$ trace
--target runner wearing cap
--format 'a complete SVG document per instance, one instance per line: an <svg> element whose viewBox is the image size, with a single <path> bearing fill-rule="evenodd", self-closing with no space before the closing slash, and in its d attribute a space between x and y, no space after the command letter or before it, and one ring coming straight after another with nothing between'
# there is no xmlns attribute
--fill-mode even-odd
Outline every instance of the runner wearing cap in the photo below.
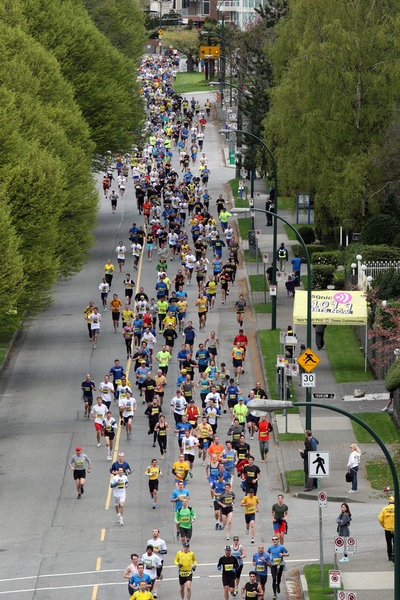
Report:
<svg viewBox="0 0 400 600"><path fill-rule="evenodd" d="M177 552L174 561L175 565L179 568L179 575L180 593L182 600L185 598L185 587L186 591L187 600L190 600L191 596L191 589L192 575L196 568L197 562L194 553L189 550L190 545L189 542L185 542L183 546L183 550Z"/></svg>
<svg viewBox="0 0 400 600"><path fill-rule="evenodd" d="M91 471L91 462L87 455L82 453L82 449L79 445L76 449L76 453L72 457L69 464L76 484L78 494L77 499L80 499L82 494L84 493L85 478L86 478L85 462L89 463L87 472L90 473Z"/></svg>
<svg viewBox="0 0 400 600"><path fill-rule="evenodd" d="M233 538L233 543L231 546L231 554L236 557L239 565L237 570L235 574L235 590L234 594L237 595L240 582L240 577L242 572L243 566L243 559L247 557L247 553L239 541L239 536L235 535Z"/></svg>
<svg viewBox="0 0 400 600"><path fill-rule="evenodd" d="M117 517L118 521L121 526L124 525L123 521L124 505L126 497L126 489L129 484L127 476L125 475L123 467L119 467L117 475L114 475L110 482L110 486L113 490L114 500Z"/></svg>
<svg viewBox="0 0 400 600"><path fill-rule="evenodd" d="M225 552L224 556L220 557L219 561L217 566L218 570L222 570L222 581L224 592L224 596L225 600L229 600L229 591L233 596L235 593L235 586L236 572L239 566L236 556L232 556L230 544L225 547Z"/></svg>

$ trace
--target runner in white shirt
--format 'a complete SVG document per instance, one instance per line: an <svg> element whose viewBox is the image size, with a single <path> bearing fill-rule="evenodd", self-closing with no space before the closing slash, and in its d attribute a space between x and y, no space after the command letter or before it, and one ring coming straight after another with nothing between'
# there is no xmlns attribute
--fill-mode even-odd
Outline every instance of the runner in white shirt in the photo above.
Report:
<svg viewBox="0 0 400 600"><path fill-rule="evenodd" d="M227 245L229 247L232 241L232 240L234 233L233 229L231 227L227 227L225 230L225 233Z"/></svg>
<svg viewBox="0 0 400 600"><path fill-rule="evenodd" d="M157 340L155 336L151 333L150 328L147 327L142 336L141 341L141 342L145 341L147 344L147 348L149 349L150 353L149 362L151 366L152 364L153 352L154 346L157 342Z"/></svg>
<svg viewBox="0 0 400 600"><path fill-rule="evenodd" d="M96 350L97 346L97 340L100 329L101 315L102 314L98 313L98 308L94 306L93 313L88 316L86 320L90 321L91 327L92 338L94 342L94 347Z"/></svg>
<svg viewBox="0 0 400 600"><path fill-rule="evenodd" d="M101 436L102 423L105 416L107 412L107 408L102 402L101 395L97 399L97 404L92 407L90 414L94 420L97 440L97 447L101 446L100 436Z"/></svg>
<svg viewBox="0 0 400 600"><path fill-rule="evenodd" d="M151 543L147 545L146 553L142 555L142 561L144 564L144 573L150 576L151 581L152 585L152 593L154 598L158 597L156 590L157 573L157 569L161 566L162 561L153 551L153 546Z"/></svg>
<svg viewBox="0 0 400 600"><path fill-rule="evenodd" d="M101 293L101 298L103 306L103 311L107 310L107 299L110 287L105 278L103 278L103 279L99 286L99 289Z"/></svg>
<svg viewBox="0 0 400 600"><path fill-rule="evenodd" d="M139 299L136 303L136 309L137 313L141 316L143 316L146 310L148 303L144 298L144 297L141 296L140 301Z"/></svg>
<svg viewBox="0 0 400 600"><path fill-rule="evenodd" d="M191 285L191 281L193 272L195 266L196 260L195 256L189 252L188 253L185 258L186 276L186 280L187 278L188 285Z"/></svg>
<svg viewBox="0 0 400 600"><path fill-rule="evenodd" d="M183 438L182 439L182 447L185 458L185 460L189 465L189 475L192 479L193 475L193 466L195 455L195 448L199 446L199 442L197 438L190 434L190 430L186 430Z"/></svg>
<svg viewBox="0 0 400 600"><path fill-rule="evenodd" d="M138 243L132 243L131 248L132 255L134 259L134 267L137 271L137 267L140 256L142 250L142 246Z"/></svg>
<svg viewBox="0 0 400 600"><path fill-rule="evenodd" d="M178 235L174 232L170 232L168 235L168 242L170 249L170 261L174 260L176 251L176 244L178 237Z"/></svg>
<svg viewBox="0 0 400 600"><path fill-rule="evenodd" d="M123 412L122 414L124 419L127 437L128 441L132 439L132 420L137 407L136 399L131 396L131 392L127 390L126 398L120 402L123 404Z"/></svg>
<svg viewBox="0 0 400 600"><path fill-rule="evenodd" d="M205 405L208 406L210 400L213 400L216 407L216 408L220 409L221 405L221 397L219 393L215 391L214 392L210 391L212 392L208 393L205 399ZM215 389L212 385L211 389Z"/></svg>
<svg viewBox="0 0 400 600"><path fill-rule="evenodd" d="M112 398L111 393L114 393L114 387L112 383L110 382L109 377L110 376L106 375L105 374L104 381L100 383L99 387L99 391L101 394L102 401L105 406L109 409L111 404Z"/></svg>
<svg viewBox="0 0 400 600"><path fill-rule="evenodd" d="M122 425L124 424L123 413L124 404L122 403L126 400L128 390L132 396L132 391L130 386L129 386L125 384L127 383L118 385L117 389L118 401L119 410L121 422L120 424Z"/></svg>
<svg viewBox="0 0 400 600"><path fill-rule="evenodd" d="M122 466L118 470L118 474L111 479L110 486L113 490L114 499L117 516L118 521L120 525L124 525L123 521L124 505L126 498L126 488L128 487L129 483L127 476L125 475Z"/></svg>
<svg viewBox="0 0 400 600"><path fill-rule="evenodd" d="M116 249L117 258L120 269L120 272L122 272L122 267L125 263L125 261L126 247L124 246L122 241L120 241L119 244Z"/></svg>

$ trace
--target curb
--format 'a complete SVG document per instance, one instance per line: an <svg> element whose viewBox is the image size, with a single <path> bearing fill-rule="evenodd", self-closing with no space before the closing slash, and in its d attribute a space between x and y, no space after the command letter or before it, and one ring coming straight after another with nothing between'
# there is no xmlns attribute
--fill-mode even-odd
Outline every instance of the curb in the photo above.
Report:
<svg viewBox="0 0 400 600"><path fill-rule="evenodd" d="M308 587L306 578L303 572L301 572L299 577L303 600L309 600L309 598Z"/></svg>
<svg viewBox="0 0 400 600"><path fill-rule="evenodd" d="M21 332L21 328L19 326L18 328L14 333L11 339L3 361L1 365L0 366L0 378L1 378L8 364L11 352L12 352L19 336Z"/></svg>
<svg viewBox="0 0 400 600"><path fill-rule="evenodd" d="M300 492L292 494L292 497L299 498L299 499L316 500L318 499L318 495L311 493L307 493ZM348 502L349 498L346 496L329 496L328 500L330 501L328 502L336 502L341 503L347 499ZM367 501L363 500L353 499L353 496L351 499L352 504L353 503L367 503Z"/></svg>

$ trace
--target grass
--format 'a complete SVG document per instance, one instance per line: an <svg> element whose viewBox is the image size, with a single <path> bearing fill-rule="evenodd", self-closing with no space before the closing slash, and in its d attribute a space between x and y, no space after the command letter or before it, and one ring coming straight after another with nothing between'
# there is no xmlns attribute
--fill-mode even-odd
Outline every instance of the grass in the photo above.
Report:
<svg viewBox="0 0 400 600"><path fill-rule="evenodd" d="M372 489L382 491L386 487L392 483L393 479L391 471L386 459L382 459L370 460L366 462L366 475Z"/></svg>
<svg viewBox="0 0 400 600"><path fill-rule="evenodd" d="M330 325L326 328L324 338L328 355L337 383L365 381L373 381L373 376L367 364L367 371L364 370L364 357L362 352L359 347L359 343L351 326Z"/></svg>
<svg viewBox="0 0 400 600"><path fill-rule="evenodd" d="M264 282L263 280L264 276L261 271L258 278L258 282L257 279L257 275L251 275L249 276L251 291L264 291Z"/></svg>
<svg viewBox="0 0 400 600"><path fill-rule="evenodd" d="M10 329L0 330L0 365L3 363L8 347L17 327L16 326Z"/></svg>
<svg viewBox="0 0 400 600"><path fill-rule="evenodd" d="M272 302L268 302L266 303L257 303L253 305L256 314L271 314L272 312ZM267 284L267 288L268 290L268 286Z"/></svg>
<svg viewBox="0 0 400 600"><path fill-rule="evenodd" d="M286 471L285 473L288 486L303 486L304 488L305 482L305 474L303 469L299 470ZM304 434L302 437L302 441L304 441ZM285 434L288 435L290 434Z"/></svg>
<svg viewBox="0 0 400 600"><path fill-rule="evenodd" d="M308 289L308 275L301 275L300 278L306 292Z"/></svg>
<svg viewBox="0 0 400 600"><path fill-rule="evenodd" d="M247 232L250 230L251 223L251 219L249 218L239 218L237 222L238 224L239 232L242 239L243 240L247 240L248 238Z"/></svg>
<svg viewBox="0 0 400 600"><path fill-rule="evenodd" d="M276 366L276 358L279 353L280 355L280 345L279 338L280 330L259 330L260 343L261 349L264 359L270 398L273 399L280 399L280 396L276 394ZM292 381L291 391L292 401L296 401L295 392ZM293 414L299 412L298 406L288 410ZM279 414L283 411L274 411Z"/></svg>
<svg viewBox="0 0 400 600"><path fill-rule="evenodd" d="M282 210L292 210L294 205L293 203L293 199L290 197L279 197L278 195L278 212Z"/></svg>
<svg viewBox="0 0 400 600"><path fill-rule="evenodd" d="M195 72L191 73L185 72L187 73L178 73L174 85L174 90L178 93L189 93L199 91L208 91L212 92L212 88L208 84L208 83L205 79L204 73Z"/></svg>
<svg viewBox="0 0 400 600"><path fill-rule="evenodd" d="M249 254L249 250L244 250L244 255L246 263L247 262L256 262L256 256L250 256ZM263 262L261 253L259 249L258 250L258 262L262 265ZM260 272L262 275L262 268L260 268Z"/></svg>
<svg viewBox="0 0 400 600"><path fill-rule="evenodd" d="M279 433L278 436L279 441L285 442L288 441L288 442L295 441L304 442L305 437L304 434L298 433Z"/></svg>
<svg viewBox="0 0 400 600"><path fill-rule="evenodd" d="M307 581L309 600L331 600L334 596L334 590L329 587L329 571L334 569L334 564L324 564L324 589L321 588L321 570L319 565L314 564L312 565L306 565L303 570Z"/></svg>
<svg viewBox="0 0 400 600"><path fill-rule="evenodd" d="M377 413L358 413L357 416L375 431L385 444L392 444L400 442L400 434L393 422L390 416L386 413L379 412ZM356 422L352 420L353 429L358 443L362 444L371 443L377 443L368 432L360 425Z"/></svg>
<svg viewBox="0 0 400 600"><path fill-rule="evenodd" d="M239 190L239 179L233 179L229 181L229 182L234 200L234 206L237 207L248 207L248 200L244 198L243 199L239 197L238 188ZM246 184L244 190L248 192L248 188Z"/></svg>

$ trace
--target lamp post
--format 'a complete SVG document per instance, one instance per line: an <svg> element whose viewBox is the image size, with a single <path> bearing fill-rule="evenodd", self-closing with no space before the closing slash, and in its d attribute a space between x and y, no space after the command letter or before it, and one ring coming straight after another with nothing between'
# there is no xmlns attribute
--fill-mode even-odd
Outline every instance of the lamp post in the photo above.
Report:
<svg viewBox="0 0 400 600"><path fill-rule="evenodd" d="M203 35L215 35L219 37L224 40L224 41L228 46L230 57L232 56L232 52L230 44L228 43L223 35L217 32L201 31L200 34ZM232 65L231 63L230 70L230 109L232 106ZM226 56L220 56L225 60L226 60ZM226 85L224 80L223 84ZM232 60L231 57L230 60Z"/></svg>
<svg viewBox="0 0 400 600"><path fill-rule="evenodd" d="M272 160L274 171L274 187L275 185L274 194L274 216L278 216L278 189L277 168L273 154L267 145L258 137L252 133L240 129L236 129L235 132L250 136L262 144L269 154ZM274 218L273 233L273 271L272 284L276 285L277 237L277 220ZM272 320L271 318L272 329L276 329L276 296L272 296ZM253 178L251 178L251 198L254 198L254 185ZM223 130L220 130L220 133L227 133ZM301 239L304 247L305 247L303 240ZM310 287L310 294L311 292L311 285Z"/></svg>
<svg viewBox="0 0 400 600"><path fill-rule="evenodd" d="M225 26L225 16L224 11L222 11L221 26L222 49L222 55L225 56L225 38L224 34ZM225 78L225 58L222 59L221 66L221 78L224 82ZM208 1L216 8L217 14L217 20L219 24L219 15L220 11L217 3L212 0ZM221 104L223 103L224 97L223 90L221 93Z"/></svg>
<svg viewBox="0 0 400 600"><path fill-rule="evenodd" d="M296 229L288 221L278 214L263 209L253 208L235 208L235 213L243 213L252 210L266 214L270 214L282 221L289 226L296 235L303 248L307 264L307 347L311 349L311 332L312 320L311 307L312 303L311 274L311 263L307 247L302 237ZM307 387L306 390L306 429L311 429L311 388ZM276 296L272 296L272 301L275 297L275 315L272 313L275 318L274 325L271 317L271 329L276 329ZM276 269L276 252L274 249L274 264ZM275 285L276 283L276 275L275 277Z"/></svg>
<svg viewBox="0 0 400 600"><path fill-rule="evenodd" d="M314 402L314 407L333 411L342 414L358 423L361 426L374 438L382 450L387 460L393 478L394 514L394 600L400 599L400 512L399 481L395 465L386 446L376 432L368 425L357 416L341 408L320 403ZM306 406L305 402L298 402L267 400L251 400L247 405L248 409L265 412L269 412L283 408L290 408L296 406Z"/></svg>

